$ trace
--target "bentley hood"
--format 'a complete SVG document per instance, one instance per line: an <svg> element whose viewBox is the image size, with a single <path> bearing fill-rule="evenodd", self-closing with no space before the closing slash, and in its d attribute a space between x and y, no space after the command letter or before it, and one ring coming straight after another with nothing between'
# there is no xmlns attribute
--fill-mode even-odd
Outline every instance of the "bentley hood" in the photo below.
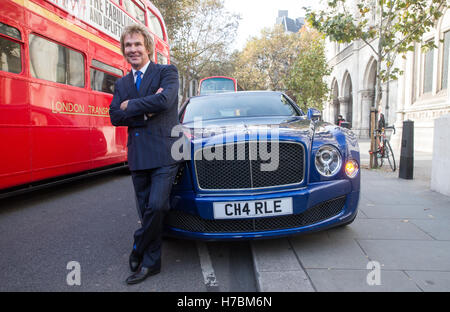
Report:
<svg viewBox="0 0 450 312"><path fill-rule="evenodd" d="M255 140L276 139L276 138L301 141L308 145L310 144L314 133L314 126L312 122L302 117L292 116L294 117L272 117L234 118L209 120L192 122L183 124L185 130L185 134L193 140L204 140L212 144L222 142L226 139L235 140Z"/></svg>

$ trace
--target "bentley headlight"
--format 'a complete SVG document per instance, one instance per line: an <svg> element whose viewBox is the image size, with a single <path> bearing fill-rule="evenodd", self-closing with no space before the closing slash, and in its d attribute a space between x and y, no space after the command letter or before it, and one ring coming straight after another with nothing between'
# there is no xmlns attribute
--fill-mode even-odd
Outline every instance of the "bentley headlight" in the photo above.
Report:
<svg viewBox="0 0 450 312"><path fill-rule="evenodd" d="M338 150L333 146L329 145L325 145L320 147L316 154L315 159L315 165L317 169L320 174L326 177L330 177L335 175L341 168L342 164L342 159L340 154Z"/></svg>

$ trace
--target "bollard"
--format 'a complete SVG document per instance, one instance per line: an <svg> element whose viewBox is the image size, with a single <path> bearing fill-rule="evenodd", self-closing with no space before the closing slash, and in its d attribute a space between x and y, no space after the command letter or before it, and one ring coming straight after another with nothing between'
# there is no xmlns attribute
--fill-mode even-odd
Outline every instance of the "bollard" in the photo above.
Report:
<svg viewBox="0 0 450 312"><path fill-rule="evenodd" d="M401 153L399 169L399 178L406 179L413 179L414 161L414 121L407 120L403 122L402 142L401 149Z"/></svg>

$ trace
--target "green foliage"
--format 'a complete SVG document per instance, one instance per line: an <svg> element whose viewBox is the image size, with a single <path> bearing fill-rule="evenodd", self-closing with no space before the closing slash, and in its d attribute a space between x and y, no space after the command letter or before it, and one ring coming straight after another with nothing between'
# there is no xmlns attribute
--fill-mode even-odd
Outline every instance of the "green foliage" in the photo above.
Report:
<svg viewBox="0 0 450 312"><path fill-rule="evenodd" d="M316 31L303 27L299 33L286 33L280 25L269 29L262 30L260 36L251 38L242 52L237 53L235 57L235 70L234 75L245 90L274 90L283 91L296 100L299 106L305 110L310 107L321 109L322 103L328 91L327 85L324 81L324 77L330 74L325 57L323 36Z"/></svg>
<svg viewBox="0 0 450 312"><path fill-rule="evenodd" d="M299 106L305 111L309 108L313 107L322 110L322 105L329 90L323 78L332 72L327 65L324 44L324 40L317 34L308 34L305 32L302 36L302 44L299 49L297 58L288 76L288 88L293 94Z"/></svg>
<svg viewBox="0 0 450 312"><path fill-rule="evenodd" d="M153 2L161 11L165 19L168 30L169 29L172 57L173 62L177 65L180 75L183 76L187 85L193 80L216 74L223 65L229 63L230 55L228 48L235 39L240 17L225 10L223 0L153 0ZM188 88L185 88L185 93L182 97L186 98Z"/></svg>
<svg viewBox="0 0 450 312"><path fill-rule="evenodd" d="M299 34L286 33L279 24L271 29L267 28L262 30L260 36L251 38L247 43L243 51L237 55L234 75L245 90L286 90L285 78L287 77L290 68L294 62L297 54L296 52L299 40Z"/></svg>
<svg viewBox="0 0 450 312"><path fill-rule="evenodd" d="M164 19L168 33L169 39L170 40L175 37L177 33L184 24L191 21L193 8L199 5L200 0L152 0L152 2L160 11Z"/></svg>

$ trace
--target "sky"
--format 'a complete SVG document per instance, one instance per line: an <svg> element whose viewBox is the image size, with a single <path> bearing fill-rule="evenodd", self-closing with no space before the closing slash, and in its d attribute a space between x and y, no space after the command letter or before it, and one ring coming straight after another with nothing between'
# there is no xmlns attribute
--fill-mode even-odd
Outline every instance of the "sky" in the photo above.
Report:
<svg viewBox="0 0 450 312"><path fill-rule="evenodd" d="M298 17L302 17L306 14L302 7L309 6L313 8L317 7L318 0L224 0L225 7L229 12L240 14L242 19L241 19L237 37L233 49L242 50L244 47L247 40L250 36L258 36L263 28L267 27L271 27L275 24L278 14L278 10L289 10L289 17L294 19Z"/></svg>

